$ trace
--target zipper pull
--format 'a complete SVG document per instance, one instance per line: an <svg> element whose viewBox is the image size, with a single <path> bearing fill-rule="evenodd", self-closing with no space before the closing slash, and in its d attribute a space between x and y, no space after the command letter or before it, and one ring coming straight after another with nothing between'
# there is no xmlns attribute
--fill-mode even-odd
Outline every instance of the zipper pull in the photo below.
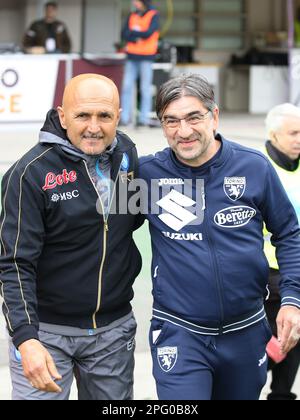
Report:
<svg viewBox="0 0 300 420"><path fill-rule="evenodd" d="M107 232L109 231L109 227L107 221L105 221L104 225L106 233Z"/></svg>

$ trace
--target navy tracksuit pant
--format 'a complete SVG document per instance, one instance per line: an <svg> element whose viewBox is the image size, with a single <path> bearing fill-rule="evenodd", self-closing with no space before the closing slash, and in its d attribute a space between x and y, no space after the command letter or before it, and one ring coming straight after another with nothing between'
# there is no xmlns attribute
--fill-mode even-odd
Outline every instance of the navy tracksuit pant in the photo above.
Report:
<svg viewBox="0 0 300 420"><path fill-rule="evenodd" d="M267 378L267 364L266 345L271 337L271 331L268 323L265 319L253 325L238 331L216 336L208 335L200 335L166 321L162 321L154 318L151 322L151 327L149 336L153 362L153 374L156 381L158 398L162 400L258 400Z"/></svg>

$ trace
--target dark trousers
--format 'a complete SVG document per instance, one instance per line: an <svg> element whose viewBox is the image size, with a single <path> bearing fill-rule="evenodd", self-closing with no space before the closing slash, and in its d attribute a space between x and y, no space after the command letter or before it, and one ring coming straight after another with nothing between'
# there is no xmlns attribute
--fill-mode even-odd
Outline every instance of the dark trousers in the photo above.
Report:
<svg viewBox="0 0 300 420"><path fill-rule="evenodd" d="M154 318L151 323L150 336L150 341L153 364L153 374L156 381L158 399L163 400L258 400L262 389L267 379L267 366L266 345L271 337L271 331L266 319L244 329L217 336L207 335L201 335L166 321L161 321Z"/></svg>
<svg viewBox="0 0 300 420"><path fill-rule="evenodd" d="M276 364L269 358L268 369L272 371L271 393L268 396L268 400L295 400L298 396L291 392L292 387L298 371L300 360L300 342L298 342L297 346L289 352L286 358L280 363ZM272 330L273 335L277 336L277 331L276 318L281 305L278 286L280 280L279 271L271 269L269 277L270 298L265 303L265 308L270 326Z"/></svg>

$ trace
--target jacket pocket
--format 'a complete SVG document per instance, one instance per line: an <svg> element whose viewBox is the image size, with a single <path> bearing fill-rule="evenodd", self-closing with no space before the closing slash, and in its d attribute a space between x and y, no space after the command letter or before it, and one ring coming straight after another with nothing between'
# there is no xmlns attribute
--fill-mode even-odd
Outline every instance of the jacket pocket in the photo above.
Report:
<svg viewBox="0 0 300 420"><path fill-rule="evenodd" d="M169 323L168 322L155 319L152 319L151 324L149 335L149 342L151 347L155 347L163 342L169 327Z"/></svg>
<svg viewBox="0 0 300 420"><path fill-rule="evenodd" d="M269 323L267 319L268 318L264 318L262 321L262 325L265 333L266 338L266 342L267 342L271 339L272 335L272 331Z"/></svg>
<svg viewBox="0 0 300 420"><path fill-rule="evenodd" d="M152 277L153 281L153 289L155 296L160 297L162 292L161 289L161 285L162 277L160 261L160 257L158 257L156 261L156 263L153 269Z"/></svg>

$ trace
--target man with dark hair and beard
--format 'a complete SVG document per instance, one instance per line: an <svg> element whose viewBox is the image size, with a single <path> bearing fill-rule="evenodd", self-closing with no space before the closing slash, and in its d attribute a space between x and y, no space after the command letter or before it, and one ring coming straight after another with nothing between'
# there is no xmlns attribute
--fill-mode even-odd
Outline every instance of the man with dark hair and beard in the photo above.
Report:
<svg viewBox="0 0 300 420"><path fill-rule="evenodd" d="M184 75L170 80L161 86L157 96L156 111L169 147L158 153L140 159L140 177L145 180L148 188L143 211L149 221L152 244L153 315L149 336L153 362L153 370L159 399L171 400L257 400L267 377L267 361L266 346L272 335L266 317L264 305L269 268L263 250L263 221L271 234L271 241L276 248L281 278L280 292L281 306L277 319L278 334L282 352L286 353L297 344L300 332L300 231L296 214L273 167L263 154L227 140L218 133L219 111L214 99L214 92L206 80L197 75Z"/></svg>

